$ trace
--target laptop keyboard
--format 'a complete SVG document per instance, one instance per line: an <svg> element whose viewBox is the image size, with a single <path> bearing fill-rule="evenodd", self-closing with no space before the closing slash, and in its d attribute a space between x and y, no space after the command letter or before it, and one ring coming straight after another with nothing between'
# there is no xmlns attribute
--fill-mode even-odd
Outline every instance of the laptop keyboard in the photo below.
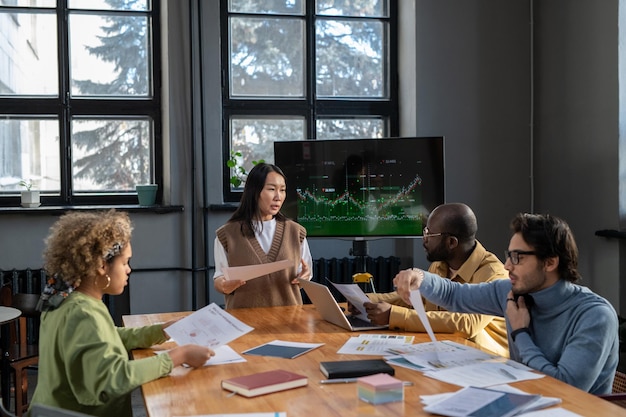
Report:
<svg viewBox="0 0 626 417"><path fill-rule="evenodd" d="M348 315L347 318L350 323L353 327L370 327L374 325L369 321L364 320L355 316Z"/></svg>

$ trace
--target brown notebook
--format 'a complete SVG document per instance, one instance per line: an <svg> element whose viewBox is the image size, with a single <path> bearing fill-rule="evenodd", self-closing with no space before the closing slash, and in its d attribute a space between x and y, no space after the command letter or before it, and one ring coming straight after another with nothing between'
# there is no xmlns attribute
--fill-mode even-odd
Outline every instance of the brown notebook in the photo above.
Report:
<svg viewBox="0 0 626 417"><path fill-rule="evenodd" d="M289 389L308 385L308 380L306 376L297 374L283 370L273 370L271 371L263 372L222 380L221 385L223 389L231 391L246 397L252 397Z"/></svg>

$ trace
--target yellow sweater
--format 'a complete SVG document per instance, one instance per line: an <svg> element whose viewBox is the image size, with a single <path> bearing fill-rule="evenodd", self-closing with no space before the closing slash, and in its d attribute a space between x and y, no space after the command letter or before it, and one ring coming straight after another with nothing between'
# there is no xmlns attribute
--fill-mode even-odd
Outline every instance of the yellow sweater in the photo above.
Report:
<svg viewBox="0 0 626 417"><path fill-rule="evenodd" d="M477 314L453 313L425 300L424 304L430 324L434 332L443 333L459 333L482 348L504 357L509 357L507 333L504 319L500 317ZM474 284L501 279L508 279L508 273L499 259L493 254L489 252L477 241L474 251L461 267L450 279L453 281L468 284ZM425 330L416 312L401 300L396 292L382 294L367 294L373 302L386 302L392 305L390 316L390 329L394 329L418 332L424 332ZM428 271L446 278L449 274L449 266L443 262L433 262Z"/></svg>

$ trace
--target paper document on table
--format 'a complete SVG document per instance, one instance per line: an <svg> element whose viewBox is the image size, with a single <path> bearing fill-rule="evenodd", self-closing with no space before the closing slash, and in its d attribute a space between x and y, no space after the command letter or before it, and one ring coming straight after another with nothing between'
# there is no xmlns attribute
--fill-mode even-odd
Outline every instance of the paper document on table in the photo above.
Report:
<svg viewBox="0 0 626 417"><path fill-rule="evenodd" d="M196 344L213 348L223 345L253 330L253 328L240 321L222 309L216 303L213 303L179 320L165 329L166 333L179 345L192 344Z"/></svg>
<svg viewBox="0 0 626 417"><path fill-rule="evenodd" d="M232 413L210 414L187 416L185 417L287 417L286 412L252 412L250 413ZM181 417L179 416L173 416L176 417Z"/></svg>
<svg viewBox="0 0 626 417"><path fill-rule="evenodd" d="M542 378L544 375L530 371L525 369L521 369L520 365L510 360L490 360L478 363L433 371L424 372L424 375L441 381L461 386L489 387L495 385Z"/></svg>
<svg viewBox="0 0 626 417"><path fill-rule="evenodd" d="M241 280L246 281L288 268L293 264L291 260L282 260L274 262L262 264L241 266L237 267L223 267L222 270L224 277L228 280Z"/></svg>
<svg viewBox="0 0 626 417"><path fill-rule="evenodd" d="M232 363L246 362L246 359L244 358L228 345L223 345L213 349L215 352L215 356L211 357L205 364L205 366L219 365L223 364Z"/></svg>
<svg viewBox="0 0 626 417"><path fill-rule="evenodd" d="M547 397L541 396L537 401L524 407L520 410L519 414L525 413L536 410L553 406L562 402L561 398L553 397ZM421 402L425 405L430 405L443 400L455 394L455 392L447 392L445 393L426 395L420 395ZM524 391L506 384L502 384L489 387L490 389L494 389L500 391L521 394L530 394Z"/></svg>
<svg viewBox="0 0 626 417"><path fill-rule="evenodd" d="M573 412L560 407L555 408L550 408L548 409L529 412L525 412L522 417L584 417L581 415Z"/></svg>
<svg viewBox="0 0 626 417"><path fill-rule="evenodd" d="M456 367L498 358L498 357L475 348L450 341L433 342L419 343L397 349L390 349L389 353L400 354L405 359L413 364L418 366L425 371L442 369Z"/></svg>
<svg viewBox="0 0 626 417"><path fill-rule="evenodd" d="M371 302L370 300L358 284L338 284L331 282L333 281L328 280L346 299L350 304L357 308L360 314L355 316L367 321L367 313L363 304L366 302Z"/></svg>
<svg viewBox="0 0 626 417"><path fill-rule="evenodd" d="M410 292L410 300L412 305L414 309L417 313L425 329L431 340L431 341L435 342L436 340L434 333L428 319L423 303L420 291L418 290L414 290Z"/></svg>
<svg viewBox="0 0 626 417"><path fill-rule="evenodd" d="M352 337L339 349L337 353L342 354L355 354L378 355L386 355L390 348L403 346L412 344L415 336L403 335L379 334L369 334L362 334L357 337Z"/></svg>
<svg viewBox="0 0 626 417"><path fill-rule="evenodd" d="M484 388L472 387L465 387L442 400L424 407L424 411L435 414L451 417L486 417L490 416L497 417L507 417L515 415L521 412L528 407L533 405L539 400L540 396L536 394L514 393Z"/></svg>

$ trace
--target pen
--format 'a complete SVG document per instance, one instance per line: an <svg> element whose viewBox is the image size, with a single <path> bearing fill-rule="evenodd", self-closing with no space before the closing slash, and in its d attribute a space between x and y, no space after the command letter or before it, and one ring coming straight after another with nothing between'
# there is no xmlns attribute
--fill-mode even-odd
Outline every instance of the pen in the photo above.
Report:
<svg viewBox="0 0 626 417"><path fill-rule="evenodd" d="M334 384L349 383L356 382L358 378L339 378L337 379L331 379L321 380L320 383L323 384Z"/></svg>
<svg viewBox="0 0 626 417"><path fill-rule="evenodd" d="M356 382L358 378L339 378L337 379L331 379L321 380L320 383L323 384L336 384L351 383ZM403 386L412 386L414 382L408 381L403 381Z"/></svg>

